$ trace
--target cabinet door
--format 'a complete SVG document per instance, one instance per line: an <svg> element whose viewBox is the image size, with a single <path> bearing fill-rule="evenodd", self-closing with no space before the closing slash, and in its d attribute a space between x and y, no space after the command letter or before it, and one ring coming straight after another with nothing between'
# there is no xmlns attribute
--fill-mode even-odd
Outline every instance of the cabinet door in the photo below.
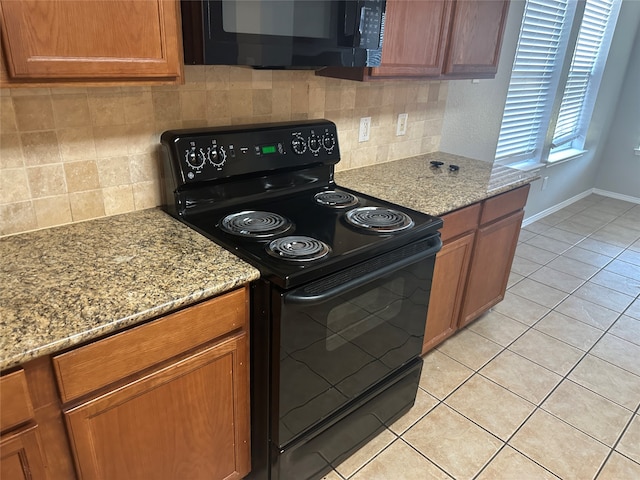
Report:
<svg viewBox="0 0 640 480"><path fill-rule="evenodd" d="M444 245L437 255L428 312L422 354L426 352L443 341L456 331L466 281L469 268L474 237L474 233L472 232Z"/></svg>
<svg viewBox="0 0 640 480"><path fill-rule="evenodd" d="M382 55L382 66L371 69L371 76L439 76L443 66L452 2L443 0L388 0L387 5L384 43Z"/></svg>
<svg viewBox="0 0 640 480"><path fill-rule="evenodd" d="M497 72L498 63L504 28L509 4L509 0L459 0L454 3L450 37L446 60L442 74L447 75L463 75L467 77L471 75L494 77Z"/></svg>
<svg viewBox="0 0 640 480"><path fill-rule="evenodd" d="M163 79L178 79L181 75L181 44L178 23L178 4L176 0L0 0L0 10L4 48L9 76L15 80L134 78Z"/></svg>
<svg viewBox="0 0 640 480"><path fill-rule="evenodd" d="M41 443L37 427L34 425L3 436L0 442L0 479L5 480L10 480L31 479L36 480L45 478L45 471L41 451Z"/></svg>
<svg viewBox="0 0 640 480"><path fill-rule="evenodd" d="M250 461L247 333L242 333L91 400L65 411L65 415L78 472L79 478L107 480L136 479L173 480L177 479L208 480L241 478L248 473Z"/></svg>
<svg viewBox="0 0 640 480"><path fill-rule="evenodd" d="M505 292L516 247L524 212L521 210L500 220L482 227L477 232L468 280L464 298L462 313L460 320L459 327L466 325L503 299Z"/></svg>

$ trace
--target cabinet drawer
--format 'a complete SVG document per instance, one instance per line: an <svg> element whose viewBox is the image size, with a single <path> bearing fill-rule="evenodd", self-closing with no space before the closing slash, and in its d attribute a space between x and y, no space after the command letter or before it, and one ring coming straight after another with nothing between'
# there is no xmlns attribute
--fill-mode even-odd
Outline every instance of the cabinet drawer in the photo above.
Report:
<svg viewBox="0 0 640 480"><path fill-rule="evenodd" d="M530 186L528 184L521 187L485 200L480 221L480 224L483 225L511 213L521 209L525 206Z"/></svg>
<svg viewBox="0 0 640 480"><path fill-rule="evenodd" d="M0 430L4 432L16 426L26 422L34 418L34 413L30 399L25 375L23 370L19 370L12 373L5 375L0 378Z"/></svg>
<svg viewBox="0 0 640 480"><path fill-rule="evenodd" d="M441 236L443 243L466 232L474 230L478 227L478 221L481 208L481 203L479 202L442 216L443 222L443 227L441 230Z"/></svg>
<svg viewBox="0 0 640 480"><path fill-rule="evenodd" d="M196 305L98 341L54 357L53 362L63 402L69 401L152 366L235 330L247 327L247 289L243 288Z"/></svg>

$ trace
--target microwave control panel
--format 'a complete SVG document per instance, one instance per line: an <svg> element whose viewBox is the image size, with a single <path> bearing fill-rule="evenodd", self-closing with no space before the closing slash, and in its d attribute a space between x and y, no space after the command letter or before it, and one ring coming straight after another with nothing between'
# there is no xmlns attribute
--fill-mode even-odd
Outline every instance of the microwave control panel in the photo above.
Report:
<svg viewBox="0 0 640 480"><path fill-rule="evenodd" d="M357 46L367 49L379 49L381 42L381 31L383 31L384 19L383 0L366 0L360 8L360 15L358 32L359 34L359 41Z"/></svg>

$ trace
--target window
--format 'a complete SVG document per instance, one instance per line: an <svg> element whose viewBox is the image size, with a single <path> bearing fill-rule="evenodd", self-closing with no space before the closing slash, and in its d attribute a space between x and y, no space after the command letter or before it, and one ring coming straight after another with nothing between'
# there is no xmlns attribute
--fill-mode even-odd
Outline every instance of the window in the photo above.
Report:
<svg viewBox="0 0 640 480"><path fill-rule="evenodd" d="M620 0L588 0L580 4L574 0L527 0L526 4L496 152L496 160L502 164L535 164L546 161L551 162L574 155L582 151L587 127L590 120L620 4Z"/></svg>
<svg viewBox="0 0 640 480"><path fill-rule="evenodd" d="M603 71L618 11L612 12L615 7L619 7L620 1L613 4L613 0L600 1L596 0L588 0L586 5L561 102L560 109L553 137L552 148L556 149L563 146L579 149L583 147L587 124L592 112ZM611 22L612 13L615 13Z"/></svg>

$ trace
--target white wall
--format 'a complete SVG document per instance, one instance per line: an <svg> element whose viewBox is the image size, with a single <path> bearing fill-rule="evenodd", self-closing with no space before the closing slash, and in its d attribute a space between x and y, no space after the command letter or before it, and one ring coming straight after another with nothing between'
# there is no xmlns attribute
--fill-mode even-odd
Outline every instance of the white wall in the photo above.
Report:
<svg viewBox="0 0 640 480"><path fill-rule="evenodd" d="M636 34L635 43L627 69L623 86L608 137L601 152L595 186L597 188L640 199L640 156L634 155L633 148L640 147L640 28Z"/></svg>
<svg viewBox="0 0 640 480"><path fill-rule="evenodd" d="M511 0L497 74L493 80L478 80L476 84L469 80L454 80L450 82L440 147L442 151L487 161L494 162L495 153L508 86L515 54L521 21L524 10L524 0Z"/></svg>
<svg viewBox="0 0 640 480"><path fill-rule="evenodd" d="M533 183L525 211L527 217L534 215L594 187L602 150L609 133L609 127L615 115L620 93L631 51L640 22L640 0L623 0L619 18L606 67L585 145L589 152L578 159L544 168L540 172L541 177L549 177L547 190L541 191L541 180ZM524 0L512 0L506 28L498 74L494 80L482 80L477 85L467 81L450 81L449 94L444 118L441 148L445 152L493 161L499 129L524 6Z"/></svg>

